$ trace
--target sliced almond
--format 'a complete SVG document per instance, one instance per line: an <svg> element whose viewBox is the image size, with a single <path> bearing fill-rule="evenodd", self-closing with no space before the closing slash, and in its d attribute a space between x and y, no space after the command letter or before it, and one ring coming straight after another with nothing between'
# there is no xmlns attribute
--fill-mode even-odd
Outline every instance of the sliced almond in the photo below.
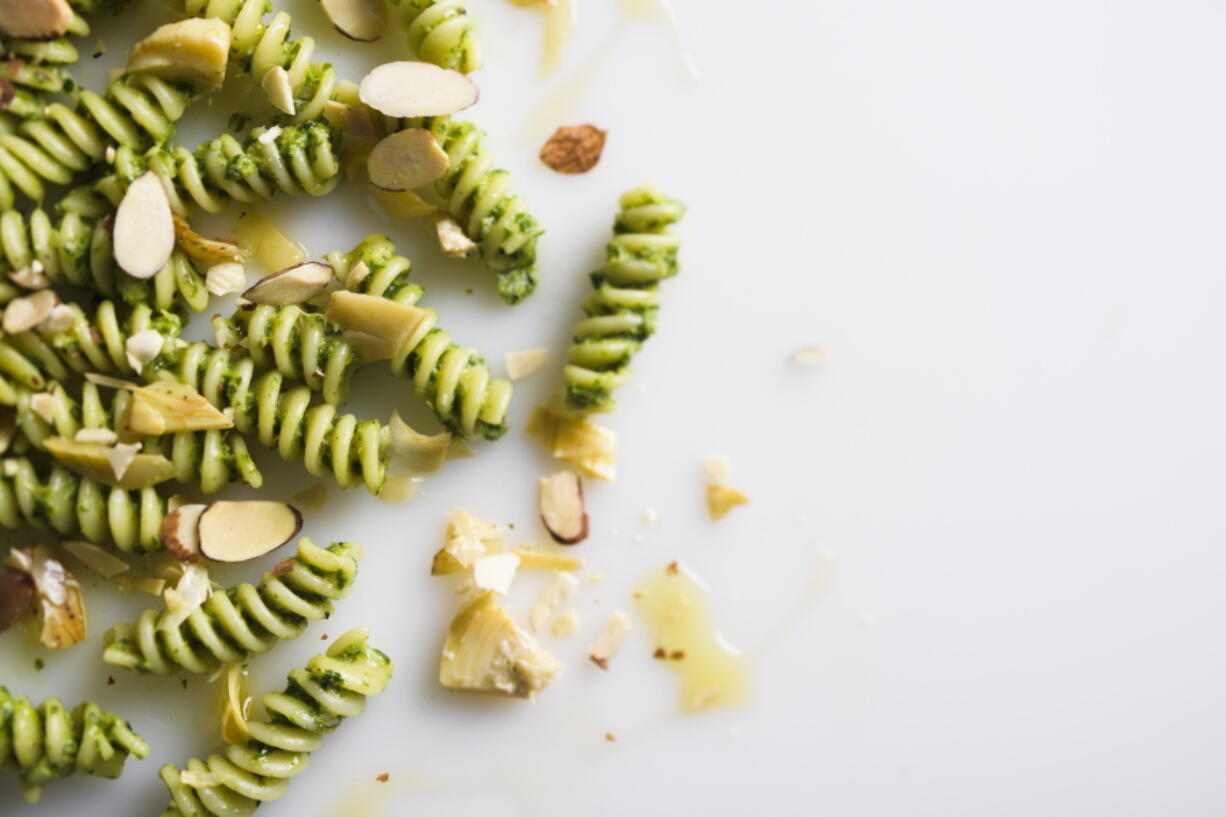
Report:
<svg viewBox="0 0 1226 817"><path fill-rule="evenodd" d="M461 225L455 219L442 212L435 214L434 221L436 233L440 247L447 256L459 258L467 257L477 251L477 244L465 234Z"/></svg>
<svg viewBox="0 0 1226 817"><path fill-rule="evenodd" d="M23 570L11 567L1 567L0 572L0 634L14 625L26 612L30 607L36 592L35 584L30 574Z"/></svg>
<svg viewBox="0 0 1226 817"><path fill-rule="evenodd" d="M387 6L384 0L321 0L321 6L332 24L341 34L356 41L371 42L379 39L387 27Z"/></svg>
<svg viewBox="0 0 1226 817"><path fill-rule="evenodd" d="M374 296L341 290L331 293L326 313L327 320L342 330L350 330L379 339L384 344L382 357L392 357L404 350L422 325L431 318L431 313L418 307L400 303Z"/></svg>
<svg viewBox="0 0 1226 817"><path fill-rule="evenodd" d="M43 271L41 263L36 262L28 266L9 272L9 279L16 285L28 290L42 290L50 286L50 281Z"/></svg>
<svg viewBox="0 0 1226 817"><path fill-rule="evenodd" d="M125 343L125 356L128 363L135 372L141 372L147 364L159 355L165 343L165 337L153 329L145 329L130 336Z"/></svg>
<svg viewBox="0 0 1226 817"><path fill-rule="evenodd" d="M200 551L208 559L220 562L241 562L260 557L288 543L301 530L302 518L298 509L283 502L265 501L218 501L210 504L201 515L198 526Z"/></svg>
<svg viewBox="0 0 1226 817"><path fill-rule="evenodd" d="M379 141L372 150L366 161L367 170L371 183L377 187L396 192L415 190L435 181L444 175L449 167L449 158L430 131L420 128L409 128L392 134Z"/></svg>
<svg viewBox="0 0 1226 817"><path fill-rule="evenodd" d="M66 332L73 327L76 322L78 313L71 307L62 303L55 306L41 324L41 328L45 331L54 334Z"/></svg>
<svg viewBox="0 0 1226 817"><path fill-rule="evenodd" d="M214 18L189 18L160 26L131 49L126 69L127 73L142 73L177 82L187 83L202 91L213 91L221 86L225 76L231 44L231 28L223 20Z"/></svg>
<svg viewBox="0 0 1226 817"><path fill-rule="evenodd" d="M539 480L539 503L541 519L553 539L561 544L574 545L587 537L589 530L588 516L585 510L582 483L577 475L569 471L562 471Z"/></svg>
<svg viewBox="0 0 1226 817"><path fill-rule="evenodd" d="M479 97L479 91L475 83L462 73L424 62L398 61L378 66L365 76L359 85L359 97L362 102L389 116L400 117L438 116L454 114L475 104Z"/></svg>
<svg viewBox="0 0 1226 817"><path fill-rule="evenodd" d="M322 293L333 279L334 274L331 266L316 262L306 262L273 273L263 278L244 292L242 297L255 304L279 306L304 303Z"/></svg>
<svg viewBox="0 0 1226 817"><path fill-rule="evenodd" d="M548 167L562 174L583 174L594 168L601 158L605 144L607 132L590 125L559 127L540 151L540 159Z"/></svg>
<svg viewBox="0 0 1226 817"><path fill-rule="evenodd" d="M175 246L175 232L170 204L160 178L152 171L148 171L132 182L116 210L113 225L113 247L114 257L119 266L132 277L139 279L150 279L166 265Z"/></svg>
<svg viewBox="0 0 1226 817"><path fill-rule="evenodd" d="M73 18L72 9L65 0L0 0L0 31L11 37L29 40L52 40L65 34Z"/></svg>
<svg viewBox="0 0 1226 817"><path fill-rule="evenodd" d="M476 587L504 595L508 593L519 566L519 557L512 553L500 553L481 557L473 563L473 581Z"/></svg>
<svg viewBox="0 0 1226 817"><path fill-rule="evenodd" d="M130 570L130 565L126 562L98 546L88 542L76 540L62 541L63 548L92 570L105 578L113 578Z"/></svg>
<svg viewBox="0 0 1226 817"><path fill-rule="evenodd" d="M291 115L295 114L295 105L293 91L287 70L280 66L275 66L265 72L260 83L270 102L274 107L286 114Z"/></svg>
<svg viewBox="0 0 1226 817"><path fill-rule="evenodd" d="M236 243L221 239L208 239L196 233L184 219L174 215L173 222L179 247L193 260L203 265L214 265L232 262L241 263L249 259L250 253Z"/></svg>
<svg viewBox="0 0 1226 817"><path fill-rule="evenodd" d="M549 350L543 347L534 349L505 353L505 365L508 377L513 381L521 379L533 373L548 361L549 355Z"/></svg>
<svg viewBox="0 0 1226 817"><path fill-rule="evenodd" d="M232 418L214 406L189 385L175 382L157 382L144 387L131 388L132 396L126 428L136 434L157 435L189 431L232 428L234 424Z"/></svg>
<svg viewBox="0 0 1226 817"><path fill-rule="evenodd" d="M160 539L166 550L181 561L190 563L198 560L201 554L198 533L200 517L208 506L203 504L187 504L173 510L164 517L160 532Z"/></svg>
<svg viewBox="0 0 1226 817"><path fill-rule="evenodd" d="M28 296L15 299L8 304L4 311L2 324L5 332L11 334L19 334L30 330L38 326L49 317L52 311L59 303L59 299L55 292L45 288Z"/></svg>
<svg viewBox="0 0 1226 817"><path fill-rule="evenodd" d="M207 270L205 278L206 287L213 296L222 296L243 291L246 286L246 270L242 264L234 262L226 262L224 263L216 264Z"/></svg>
<svg viewBox="0 0 1226 817"><path fill-rule="evenodd" d="M139 453L142 443L129 443L127 444L117 444L110 446L105 449L107 459L112 471L114 479L117 483L122 481Z"/></svg>
<svg viewBox="0 0 1226 817"><path fill-rule="evenodd" d="M608 670L608 663L622 647L632 628L631 620L622 610L616 610L610 617L596 640L589 649L589 658L602 669Z"/></svg>

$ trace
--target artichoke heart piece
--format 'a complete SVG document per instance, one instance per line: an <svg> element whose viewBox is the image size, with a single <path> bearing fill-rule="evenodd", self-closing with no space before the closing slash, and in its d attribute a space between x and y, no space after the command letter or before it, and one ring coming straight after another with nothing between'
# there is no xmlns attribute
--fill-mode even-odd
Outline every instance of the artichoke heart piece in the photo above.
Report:
<svg viewBox="0 0 1226 817"><path fill-rule="evenodd" d="M219 88L224 80L230 48L231 30L222 20L193 18L160 26L133 47L126 68L129 73L146 73L169 80L186 82L203 91L210 91Z"/></svg>
<svg viewBox="0 0 1226 817"><path fill-rule="evenodd" d="M542 648L532 636L517 627L505 610L496 603L493 592L484 592L477 596L463 608L451 623L443 649L439 678L442 687L452 690L491 693L527 699L546 688L559 674L562 668L560 662Z"/></svg>
<svg viewBox="0 0 1226 817"><path fill-rule="evenodd" d="M60 437L50 437L44 441L44 447L60 464L79 475L103 484L126 490L135 490L147 488L173 478L176 472L174 464L162 455L135 453L133 446L117 445L109 446L96 443L86 443Z"/></svg>
<svg viewBox="0 0 1226 817"><path fill-rule="evenodd" d="M159 382L147 386L133 389L131 406L127 423L128 430L138 434L157 435L187 431L233 428L234 422L189 385L171 382Z"/></svg>

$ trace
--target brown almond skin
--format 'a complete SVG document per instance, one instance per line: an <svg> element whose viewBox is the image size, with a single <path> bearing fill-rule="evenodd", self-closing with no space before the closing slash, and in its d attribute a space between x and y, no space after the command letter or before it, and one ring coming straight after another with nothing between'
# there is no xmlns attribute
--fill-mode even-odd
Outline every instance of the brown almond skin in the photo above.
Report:
<svg viewBox="0 0 1226 817"><path fill-rule="evenodd" d="M0 633L4 632L19 620L29 607L34 598L36 590L33 578L26 572L10 567L0 568Z"/></svg>
<svg viewBox="0 0 1226 817"><path fill-rule="evenodd" d="M582 479L575 478L578 489L578 496L580 505L583 509L579 531L569 535L564 531L557 531L550 526L543 512L541 516L542 523L555 542L564 545L575 545L586 539L589 534L589 517L586 511Z"/></svg>
<svg viewBox="0 0 1226 817"><path fill-rule="evenodd" d="M160 532L160 538L166 550L181 561L189 563L198 561L201 556L198 539L194 546L189 542L184 542L178 535L180 521L183 515L182 511L189 506L183 506L172 511L164 518Z"/></svg>

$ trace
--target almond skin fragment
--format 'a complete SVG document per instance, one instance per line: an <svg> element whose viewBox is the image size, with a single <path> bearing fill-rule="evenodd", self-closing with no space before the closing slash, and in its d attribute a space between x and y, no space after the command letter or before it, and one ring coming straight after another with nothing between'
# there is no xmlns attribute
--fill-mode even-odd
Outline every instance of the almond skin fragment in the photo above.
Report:
<svg viewBox="0 0 1226 817"><path fill-rule="evenodd" d="M397 61L378 66L363 78L359 87L359 99L382 114L395 117L437 116L454 114L475 104L479 97L479 90L473 81L461 73L423 62Z"/></svg>
<svg viewBox="0 0 1226 817"><path fill-rule="evenodd" d="M151 278L167 264L175 246L175 231L170 204L160 178L153 171L147 171L131 184L117 208L113 226L113 250L115 260L122 269L134 278L145 280Z"/></svg>
<svg viewBox="0 0 1226 817"><path fill-rule="evenodd" d="M49 40L62 36L66 31L73 17L73 11L65 0L0 0L0 32L15 38L30 40Z"/></svg>
<svg viewBox="0 0 1226 817"><path fill-rule="evenodd" d="M542 148L540 154L541 161L551 169L564 174L580 174L588 172L596 166L602 155L608 133L589 124L575 126L559 127Z"/></svg>
<svg viewBox="0 0 1226 817"><path fill-rule="evenodd" d="M167 551L183 562L189 563L197 561L201 555L199 542L198 529L200 517L208 506L203 504L189 504L181 506L167 514L163 521L160 531L160 539Z"/></svg>
<svg viewBox="0 0 1226 817"><path fill-rule="evenodd" d="M362 42L373 42L381 37L387 25L387 7L384 0L321 0L321 6L335 29L347 38Z"/></svg>
<svg viewBox="0 0 1226 817"><path fill-rule="evenodd" d="M35 584L29 573L10 567L0 568L0 634L17 622L29 608L35 594Z"/></svg>
<svg viewBox="0 0 1226 817"><path fill-rule="evenodd" d="M539 480L539 503L542 522L554 540L561 544L572 545L583 541L589 533L589 520L585 510L582 483L577 475L568 471L562 471Z"/></svg>
<svg viewBox="0 0 1226 817"><path fill-rule="evenodd" d="M306 262L279 271L266 276L244 292L242 297L255 304L280 306L304 303L322 293L331 281L334 275L332 267L318 262Z"/></svg>
<svg viewBox="0 0 1226 817"><path fill-rule="evenodd" d="M414 190L436 181L447 172L449 165L448 155L440 146L432 133L422 128L409 128L389 135L376 144L367 159L367 171L372 184L382 189L398 192Z"/></svg>
<svg viewBox="0 0 1226 817"><path fill-rule="evenodd" d="M210 504L201 515L198 527L200 551L208 559L220 562L241 562L260 557L288 543L301 530L302 518L298 509L285 503L270 501L218 501Z"/></svg>

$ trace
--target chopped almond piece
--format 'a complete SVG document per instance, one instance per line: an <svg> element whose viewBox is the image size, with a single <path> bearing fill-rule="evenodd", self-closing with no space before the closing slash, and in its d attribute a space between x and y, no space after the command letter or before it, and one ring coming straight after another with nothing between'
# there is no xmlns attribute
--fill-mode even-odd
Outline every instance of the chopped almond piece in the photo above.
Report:
<svg viewBox="0 0 1226 817"><path fill-rule="evenodd" d="M622 647L632 627L631 621L625 612L617 610L610 617L596 641L592 644L589 650L589 658L602 669L608 670L608 663Z"/></svg>

